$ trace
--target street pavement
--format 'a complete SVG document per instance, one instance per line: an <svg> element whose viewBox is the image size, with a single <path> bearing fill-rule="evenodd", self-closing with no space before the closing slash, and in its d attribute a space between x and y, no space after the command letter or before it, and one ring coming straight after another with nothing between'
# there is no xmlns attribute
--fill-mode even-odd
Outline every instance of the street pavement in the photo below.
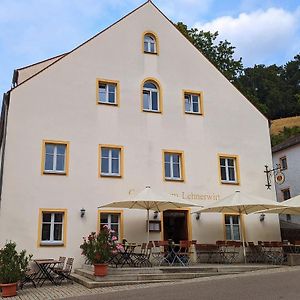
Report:
<svg viewBox="0 0 300 300"><path fill-rule="evenodd" d="M214 300L248 300L252 299L259 300L275 300L279 299L300 300L300 267L286 268L275 270L268 270L251 272L246 274L232 275L210 278L202 278L176 283L166 284L158 286L126 290L115 291L93 295L87 295L79 297L67 298L74 300L93 300L97 299L106 300L124 299L137 300L169 300L193 299Z"/></svg>

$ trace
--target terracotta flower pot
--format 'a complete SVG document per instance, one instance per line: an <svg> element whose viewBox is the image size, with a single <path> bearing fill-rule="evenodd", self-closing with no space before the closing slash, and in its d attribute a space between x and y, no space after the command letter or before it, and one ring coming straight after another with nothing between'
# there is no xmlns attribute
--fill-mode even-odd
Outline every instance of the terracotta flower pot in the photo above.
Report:
<svg viewBox="0 0 300 300"><path fill-rule="evenodd" d="M0 286L2 290L2 297L9 297L16 296L17 294L17 283L10 283L8 284L0 284Z"/></svg>
<svg viewBox="0 0 300 300"><path fill-rule="evenodd" d="M97 276L106 276L108 271L108 265L106 264L94 264L94 275Z"/></svg>

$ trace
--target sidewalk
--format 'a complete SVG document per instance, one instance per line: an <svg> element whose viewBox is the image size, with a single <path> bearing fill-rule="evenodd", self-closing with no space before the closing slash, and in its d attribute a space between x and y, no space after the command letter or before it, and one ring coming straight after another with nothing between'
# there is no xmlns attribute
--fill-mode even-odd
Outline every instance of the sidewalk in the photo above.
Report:
<svg viewBox="0 0 300 300"><path fill-rule="evenodd" d="M277 269L261 270L249 272L245 272L241 274L221 275L217 277L205 277L189 280L184 280L179 282L163 283L154 283L134 285L125 286L105 287L99 288L89 289L79 284L75 283L73 285L69 283L67 284L65 283L60 286L46 285L35 289L29 285L25 286L23 290L19 290L17 296L8 299L17 300L23 300L60 299L103 294L107 294L113 292L129 291L151 287L158 287L174 285L178 285L195 282L203 282L214 281L224 279L254 276L265 274L274 274L297 271L300 271L300 266L296 267L282 267Z"/></svg>

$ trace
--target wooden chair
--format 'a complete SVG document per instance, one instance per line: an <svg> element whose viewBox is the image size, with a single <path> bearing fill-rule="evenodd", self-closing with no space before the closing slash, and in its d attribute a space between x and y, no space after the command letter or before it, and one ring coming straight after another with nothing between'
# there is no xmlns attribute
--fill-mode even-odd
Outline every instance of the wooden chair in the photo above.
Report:
<svg viewBox="0 0 300 300"><path fill-rule="evenodd" d="M59 262L61 262L54 267L54 271L59 270L63 270L64 268L65 263L66 259L66 257L60 256L59 258Z"/></svg>
<svg viewBox="0 0 300 300"><path fill-rule="evenodd" d="M28 268L25 274L25 276L20 282L20 289L23 289L23 286L28 283L32 283L35 288L37 287L35 282L34 280L38 273L38 272L35 271L35 270Z"/></svg>
<svg viewBox="0 0 300 300"><path fill-rule="evenodd" d="M61 270L56 270L56 272L58 275L58 284L61 284L63 280L70 281L73 285L73 281L71 277L70 277L73 265L74 259L75 258L68 258L65 267Z"/></svg>

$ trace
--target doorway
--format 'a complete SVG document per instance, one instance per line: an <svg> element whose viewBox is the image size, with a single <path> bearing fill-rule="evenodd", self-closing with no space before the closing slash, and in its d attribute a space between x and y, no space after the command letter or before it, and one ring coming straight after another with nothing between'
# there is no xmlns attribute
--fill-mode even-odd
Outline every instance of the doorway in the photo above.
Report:
<svg viewBox="0 0 300 300"><path fill-rule="evenodd" d="M178 244L180 240L188 240L189 235L188 228L188 215L189 211L187 210L167 210L163 212L163 236L164 240L167 240L171 239L177 244Z"/></svg>

